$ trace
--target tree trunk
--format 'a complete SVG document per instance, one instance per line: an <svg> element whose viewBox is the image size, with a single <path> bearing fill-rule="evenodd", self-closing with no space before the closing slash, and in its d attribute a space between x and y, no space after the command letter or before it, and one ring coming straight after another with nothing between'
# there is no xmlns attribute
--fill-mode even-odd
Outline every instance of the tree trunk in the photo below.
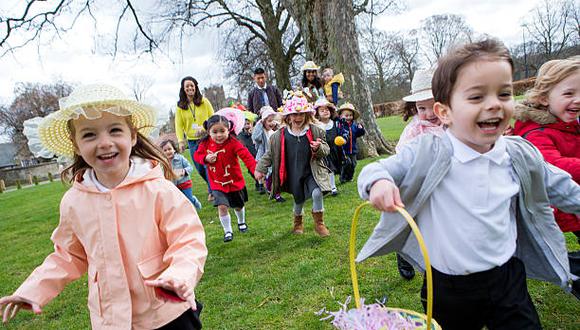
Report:
<svg viewBox="0 0 580 330"><path fill-rule="evenodd" d="M290 76L290 66L294 56L289 50L285 52L285 48L283 44L283 35L285 31L280 30L279 26L280 22L280 18L276 16L271 0L257 0L256 3L258 5L265 28L266 44L270 58L273 63L277 87L281 90L286 89L291 89Z"/></svg>
<svg viewBox="0 0 580 330"><path fill-rule="evenodd" d="M367 132L365 136L359 142L359 157L376 156L380 153L393 153L394 149L383 137L377 125L372 106L371 94L363 70L355 23L355 15L352 0L284 0L285 6L298 25L304 42L307 60L314 60L317 64L333 68L335 73L342 72L345 78L344 91L345 99L351 102L360 111L362 122Z"/></svg>

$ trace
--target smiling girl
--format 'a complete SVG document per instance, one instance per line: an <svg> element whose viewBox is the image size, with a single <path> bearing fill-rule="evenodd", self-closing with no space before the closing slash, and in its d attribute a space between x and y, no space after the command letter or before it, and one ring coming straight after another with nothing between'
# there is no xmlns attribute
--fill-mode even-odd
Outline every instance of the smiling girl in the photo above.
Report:
<svg viewBox="0 0 580 330"><path fill-rule="evenodd" d="M31 148L41 154L51 153L72 158L73 162L63 173L63 178L68 178L73 186L65 193L60 206L60 221L51 238L54 244L54 250L11 296L0 299L0 308L5 323L22 308L31 309L36 315L70 283L88 272L88 304L92 329L200 329L194 290L201 277L207 254L204 230L193 206L187 199L168 179L172 179L171 167L164 156L145 136L152 131L157 115L153 108L129 99L118 89L105 85L88 85L77 88L69 97L60 100L60 110L43 118L35 118L24 123Z"/></svg>
<svg viewBox="0 0 580 330"><path fill-rule="evenodd" d="M242 160L250 172L254 173L256 162L246 147L234 137L233 123L221 115L212 115L204 124L204 128L209 134L202 139L194 156L196 162L207 165L208 171L208 179L214 195L214 206L218 208L218 213L224 232L224 242L229 242L233 240L233 233L229 208L233 208L237 217L239 231L244 234L248 229L245 218L245 204L248 200L248 196L238 157Z"/></svg>

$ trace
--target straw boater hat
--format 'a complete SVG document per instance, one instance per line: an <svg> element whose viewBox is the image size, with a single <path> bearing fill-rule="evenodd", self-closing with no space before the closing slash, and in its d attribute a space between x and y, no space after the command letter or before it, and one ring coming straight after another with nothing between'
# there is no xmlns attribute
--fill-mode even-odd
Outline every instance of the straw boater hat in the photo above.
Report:
<svg viewBox="0 0 580 330"><path fill-rule="evenodd" d="M354 107L354 105L348 102L346 102L339 107L338 111L338 115L340 115L342 111L346 110L350 110L353 114L353 120L357 120L360 116L360 114Z"/></svg>
<svg viewBox="0 0 580 330"><path fill-rule="evenodd" d="M308 61L304 63L301 70L304 71L317 71L321 68L315 64L316 63L312 61Z"/></svg>
<svg viewBox="0 0 580 330"><path fill-rule="evenodd" d="M433 98L431 83L433 75L433 70L417 70L414 75L411 84L411 95L402 98L406 102L414 102L427 100Z"/></svg>
<svg viewBox="0 0 580 330"><path fill-rule="evenodd" d="M301 91L297 91L295 92L290 92L290 96L284 104L283 110L281 114L284 116L291 114L310 113L314 114L316 112L312 106L308 101L303 95Z"/></svg>
<svg viewBox="0 0 580 330"><path fill-rule="evenodd" d="M38 157L50 158L56 155L70 158L74 157L74 146L70 138L71 134L67 122L72 119L78 119L81 115L89 119L101 118L102 110L120 116L130 116L134 127L144 136L148 136L156 130L156 122L158 118L157 111L152 107L128 98L122 91L115 87L108 85L95 84L82 86L74 90L70 95L59 100L59 110L44 117L37 117L24 122L24 133L27 137L30 151Z"/></svg>

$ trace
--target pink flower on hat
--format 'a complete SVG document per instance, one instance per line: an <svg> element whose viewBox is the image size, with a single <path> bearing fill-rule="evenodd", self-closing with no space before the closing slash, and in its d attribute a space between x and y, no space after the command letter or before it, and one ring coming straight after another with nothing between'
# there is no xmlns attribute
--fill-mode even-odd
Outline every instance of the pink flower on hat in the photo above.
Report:
<svg viewBox="0 0 580 330"><path fill-rule="evenodd" d="M315 111L312 106L305 97L303 97L298 95L294 95L285 102L283 111L282 115L285 115L299 113L314 113Z"/></svg>

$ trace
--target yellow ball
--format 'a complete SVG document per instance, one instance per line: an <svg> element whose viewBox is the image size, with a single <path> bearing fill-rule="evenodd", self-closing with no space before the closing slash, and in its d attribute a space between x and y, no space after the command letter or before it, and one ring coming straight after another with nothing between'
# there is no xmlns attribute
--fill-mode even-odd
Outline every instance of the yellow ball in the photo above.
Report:
<svg viewBox="0 0 580 330"><path fill-rule="evenodd" d="M342 145L346 144L346 140L341 136L337 136L334 140L335 145L340 146L344 146Z"/></svg>

